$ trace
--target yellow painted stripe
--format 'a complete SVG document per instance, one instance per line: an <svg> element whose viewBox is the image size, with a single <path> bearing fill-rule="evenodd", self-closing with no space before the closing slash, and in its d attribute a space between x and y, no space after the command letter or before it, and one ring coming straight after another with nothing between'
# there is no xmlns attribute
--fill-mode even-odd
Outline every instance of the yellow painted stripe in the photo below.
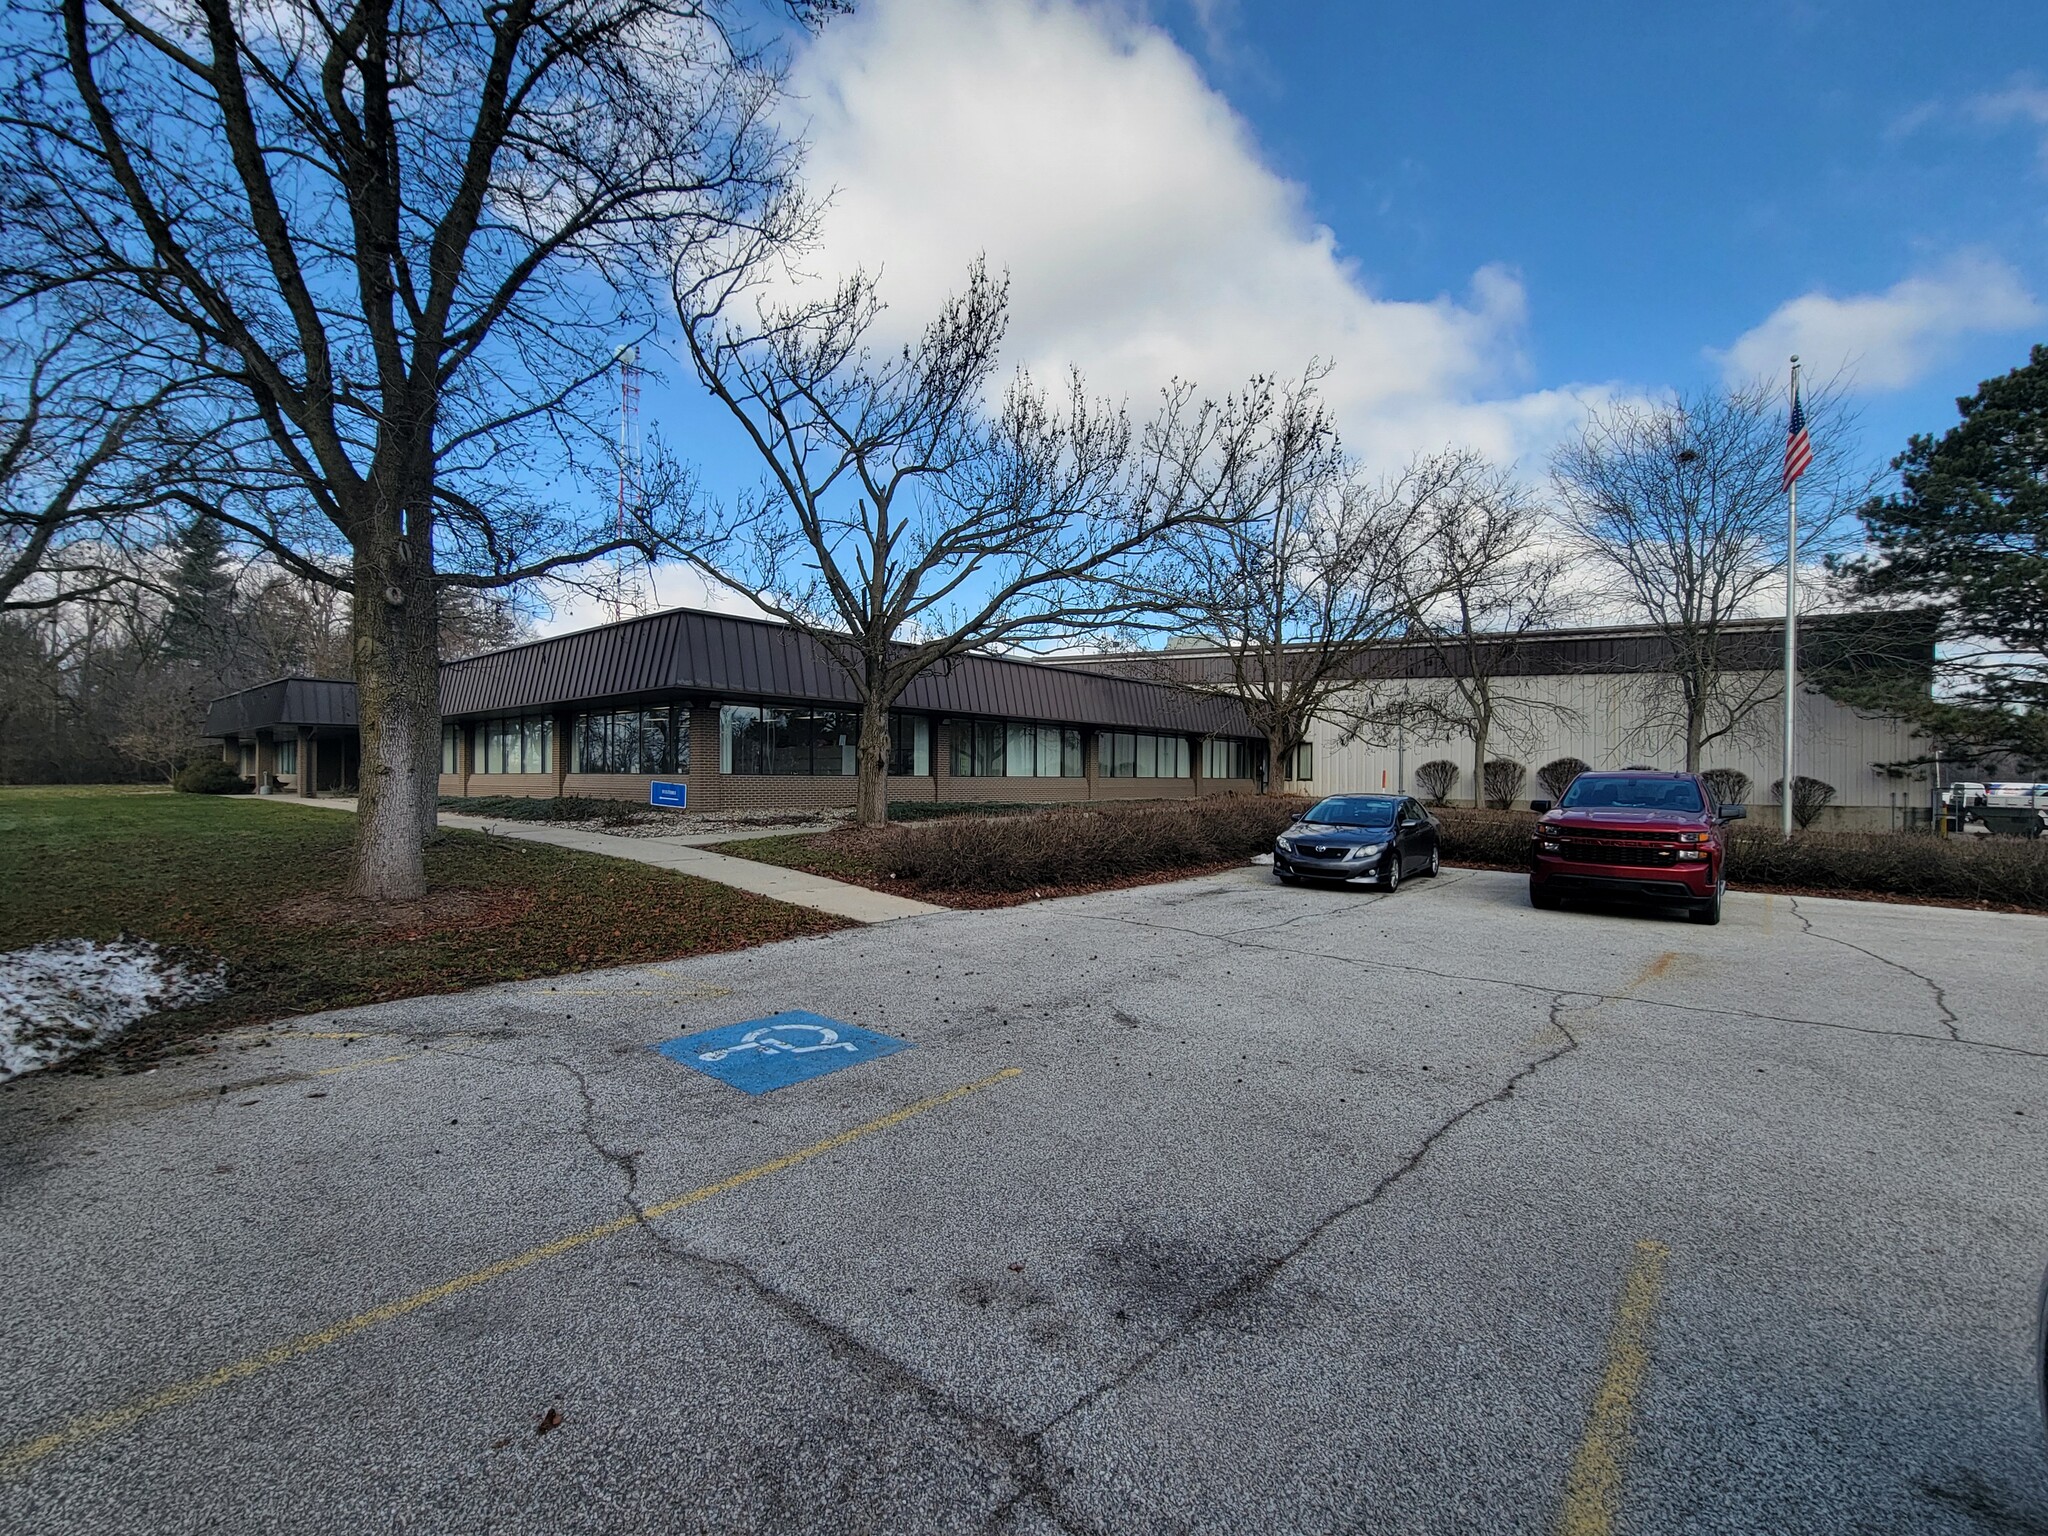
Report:
<svg viewBox="0 0 2048 1536"><path fill-rule="evenodd" d="M418 1053L401 1054L358 1061L317 1069L310 1074L313 1076L325 1076L377 1065L394 1063L414 1059Z"/></svg>
<svg viewBox="0 0 2048 1536"><path fill-rule="evenodd" d="M187 1404L213 1391L304 1356L468 1290L631 1229L641 1221L663 1218L839 1149L977 1091L1020 1075L1022 1068L1011 1067L919 1101L788 1154L644 1208L641 1213L625 1215L552 1240L321 1329L294 1337L252 1356L112 1408L79 1417L53 1431L0 1453L0 1479L13 1479L50 1454L124 1430L157 1413Z"/></svg>
<svg viewBox="0 0 2048 1536"><path fill-rule="evenodd" d="M1606 1369L1581 1442L1567 1478L1564 1499L1557 1526L1558 1536L1611 1536L1619 1505L1623 1472L1629 1448L1631 1412L1649 1366L1649 1334L1670 1250L1660 1242L1644 1240L1637 1242L1635 1257L1619 1298L1610 1335Z"/></svg>

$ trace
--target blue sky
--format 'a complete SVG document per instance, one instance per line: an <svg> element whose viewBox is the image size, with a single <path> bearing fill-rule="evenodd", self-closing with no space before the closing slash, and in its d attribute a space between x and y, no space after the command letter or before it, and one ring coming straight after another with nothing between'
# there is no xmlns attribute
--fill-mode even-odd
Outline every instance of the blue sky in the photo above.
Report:
<svg viewBox="0 0 2048 1536"><path fill-rule="evenodd" d="M2048 6L2002 0L1952 7L1873 0L1695 5L1260 0L866 0L795 55L789 125L811 139L810 177L834 198L812 269L881 268L893 332L911 334L978 252L1013 278L1012 363L1046 374L1077 363L1099 389L1143 407L1176 375L1221 394L1255 371L1297 372L1313 355L1335 364L1326 392L1353 447L1383 467L1448 443L1473 444L1539 478L1551 447L1602 401L1716 384L1802 353L1824 374L1847 368L1867 459L1881 465L1917 430L1943 430L1978 379L2017 365L2048 327ZM731 431L684 379L649 388L647 421L701 462L714 490L755 474ZM663 600L698 595L671 579Z"/></svg>
<svg viewBox="0 0 2048 1536"><path fill-rule="evenodd" d="M2031 292L2047 291L2048 141L2048 7L2038 4L1773 3L1542 5L1440 1L1428 5L1261 0L1244 6L1173 7L1158 17L1250 124L1272 166L1308 189L1312 209L1387 292L1434 292L1488 261L1511 264L1530 292L1527 352L1537 382L1619 378L1646 385L1711 383L1718 373L1702 349L1726 344L1797 294L1870 294L1969 251L2011 263ZM1912 385L1859 391L1873 450L1896 452L1907 431L1943 425L1978 379L2021 362L2040 325L1941 341Z"/></svg>

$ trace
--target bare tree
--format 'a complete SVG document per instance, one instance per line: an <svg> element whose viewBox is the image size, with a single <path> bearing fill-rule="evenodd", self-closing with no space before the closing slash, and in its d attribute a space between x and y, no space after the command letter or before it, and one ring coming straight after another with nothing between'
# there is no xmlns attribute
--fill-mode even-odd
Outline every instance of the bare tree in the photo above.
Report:
<svg viewBox="0 0 2048 1536"><path fill-rule="evenodd" d="M814 638L847 674L859 704L857 816L864 825L886 823L890 708L914 678L969 651L1091 632L1122 617L1163 537L1217 516L1214 489L1246 431L1243 415L1197 403L1186 390L1171 391L1159 418L1137 433L1123 412L1089 401L1077 376L1057 401L1020 375L993 410L985 402L1007 321L1007 288L979 264L914 345L877 353L867 342L880 308L871 279L856 275L828 298L782 306L756 305L756 323L736 324L744 282L677 285L686 343L700 378L739 423L768 468L764 487L715 519L682 553L714 579ZM1212 457L1225 466L1204 478Z"/></svg>
<svg viewBox="0 0 2048 1536"><path fill-rule="evenodd" d="M292 573L347 590L364 748L353 886L370 900L417 897L437 793L439 593L450 587L496 588L567 570L620 548L656 549L662 530L641 524L619 533L601 486L614 466L606 379L618 349L656 326L665 277L675 262L716 261L730 242L773 246L802 216L786 191L794 157L769 120L778 73L741 30L739 0L351 0L239 5L232 0L177 0L135 9L106 0L55 0L22 25L0 113L0 168L24 223L5 278L44 291L95 289L154 311L184 337L191 376L209 389L216 447L185 494ZM828 0L785 0L804 22L833 9Z"/></svg>
<svg viewBox="0 0 2048 1536"><path fill-rule="evenodd" d="M159 509L167 487L183 483L183 453L172 425L181 382L147 340L126 339L104 323L110 319L45 296L0 307L0 529L0 613L45 609L96 594L133 575L120 551L162 529Z"/></svg>
<svg viewBox="0 0 2048 1536"><path fill-rule="evenodd" d="M1406 636L1435 661L1440 682L1400 698L1397 707L1409 727L1469 739L1474 806L1493 795L1488 787L1489 751L1496 731L1522 743L1542 721L1575 719L1569 704L1502 687L1501 679L1514 673L1529 634L1557 624L1570 606L1563 580L1567 557L1554 536L1544 510L1514 477L1473 450L1449 450L1420 461L1407 475L1410 527L1419 558L1403 569Z"/></svg>
<svg viewBox="0 0 2048 1536"><path fill-rule="evenodd" d="M1753 727L1758 711L1783 697L1779 678L1770 671L1732 668L1725 642L1730 621L1756 615L1768 596L1781 593L1786 504L1780 486L1785 438L1785 404L1775 388L1761 382L1720 392L1682 395L1658 404L1621 403L1591 414L1578 439L1558 451L1551 469L1564 523L1582 552L1604 569L1611 592L1656 628L1667 652L1662 671L1645 675L1645 729L1682 743L1686 771L1698 771L1704 747ZM1808 393L1805 407L1817 458L1801 482L1801 559L1816 557L1835 543L1844 513L1866 488L1851 464L1849 425L1836 390L1825 388Z"/></svg>
<svg viewBox="0 0 2048 1536"><path fill-rule="evenodd" d="M1212 657L1161 657L1155 669L1167 681L1234 694L1267 741L1268 792L1277 792L1317 717L1334 717L1354 736L1374 725L1374 692L1364 664L1370 649L1400 628L1405 619L1404 594L1429 590L1414 572L1414 540L1405 526L1403 486L1374 484L1344 450L1315 388L1323 372L1313 365L1301 381L1261 397L1256 438L1245 443L1221 483L1223 518L1176 539L1173 578L1158 603L1214 648Z"/></svg>

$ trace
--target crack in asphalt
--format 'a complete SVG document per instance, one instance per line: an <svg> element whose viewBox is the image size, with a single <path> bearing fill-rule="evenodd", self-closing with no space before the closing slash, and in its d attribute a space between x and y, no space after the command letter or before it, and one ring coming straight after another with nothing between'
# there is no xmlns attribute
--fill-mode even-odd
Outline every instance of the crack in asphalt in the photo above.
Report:
<svg viewBox="0 0 2048 1536"><path fill-rule="evenodd" d="M1803 936L1819 939L1851 950L1916 979L1928 988L1941 1015L1940 1022L1952 1040L1967 1044L1959 1029L1959 1017L1947 1004L1943 987L1929 976L1899 961L1835 936L1818 931L1813 922L1801 908L1797 897L1788 895L1788 903L1793 916L1802 924Z"/></svg>
<svg viewBox="0 0 2048 1536"><path fill-rule="evenodd" d="M596 1101L584 1071L565 1058L555 1057L545 1063L564 1070L575 1082L582 1106L579 1128L581 1137L598 1156L621 1173L625 1182L622 1199L642 1229L655 1232L638 1197L639 1169L638 1161L644 1149L623 1152L609 1146L597 1136L595 1127Z"/></svg>
<svg viewBox="0 0 2048 1536"><path fill-rule="evenodd" d="M835 1358L847 1360L872 1377L912 1398L929 1421L951 1426L964 1448L979 1458L1003 1465L1019 1491L1001 1503L982 1526L988 1530L1021 1503L1030 1503L1061 1531L1076 1536L1094 1536L1087 1528L1074 1525L1061 1511L1037 1432L1020 1431L1000 1419L967 1406L899 1360L828 1319L791 1294L770 1283L745 1262L679 1246L652 1225L646 1229L664 1256L739 1279L787 1320L819 1340Z"/></svg>
<svg viewBox="0 0 2048 1536"><path fill-rule="evenodd" d="M1508 1102L1520 1087L1546 1066L1579 1049L1580 1041L1564 1020L1570 998L1596 998L1596 994L1566 990L1551 993L1550 1026L1564 1037L1562 1044L1525 1062L1501 1086L1468 1102L1429 1130L1396 1167L1379 1179L1365 1195L1331 1209L1282 1253L1265 1257L1212 1294L1169 1331L1143 1348L1119 1370L1087 1391L1022 1439L1042 1463L1044 1439L1062 1424L1123 1389L1170 1350L1179 1346L1208 1322L1226 1314L1255 1297L1339 1224L1382 1201L1423 1165L1432 1150L1463 1123L1489 1106ZM991 1529L1015 1508L1021 1497L1000 1506L983 1528ZM1049 1506L1045 1512L1065 1529L1073 1529Z"/></svg>
<svg viewBox="0 0 2048 1536"><path fill-rule="evenodd" d="M1232 934L1124 917L1075 912L1083 920L1185 934L1228 946L1370 969L1418 974L1444 981L1488 985L1547 995L1554 989L1538 982L1446 971L1410 963L1367 958L1260 942L1241 936L1262 931L1255 928ZM1719 1018L1729 1018L1905 1040L1914 1040L2048 1060L2048 1051L1963 1037L1951 1027L1944 1033L1887 1028L1773 1014L1728 1007L1712 1007L1666 999L1592 993L1606 1001Z"/></svg>

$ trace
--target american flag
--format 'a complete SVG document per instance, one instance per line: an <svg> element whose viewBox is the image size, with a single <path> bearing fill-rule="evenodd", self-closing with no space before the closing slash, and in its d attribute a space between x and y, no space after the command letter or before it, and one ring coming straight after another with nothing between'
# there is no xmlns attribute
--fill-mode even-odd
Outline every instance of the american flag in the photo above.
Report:
<svg viewBox="0 0 2048 1536"><path fill-rule="evenodd" d="M1796 376L1792 388L1792 400L1781 485L1781 490L1788 491L1812 462L1813 450L1807 427Z"/></svg>

